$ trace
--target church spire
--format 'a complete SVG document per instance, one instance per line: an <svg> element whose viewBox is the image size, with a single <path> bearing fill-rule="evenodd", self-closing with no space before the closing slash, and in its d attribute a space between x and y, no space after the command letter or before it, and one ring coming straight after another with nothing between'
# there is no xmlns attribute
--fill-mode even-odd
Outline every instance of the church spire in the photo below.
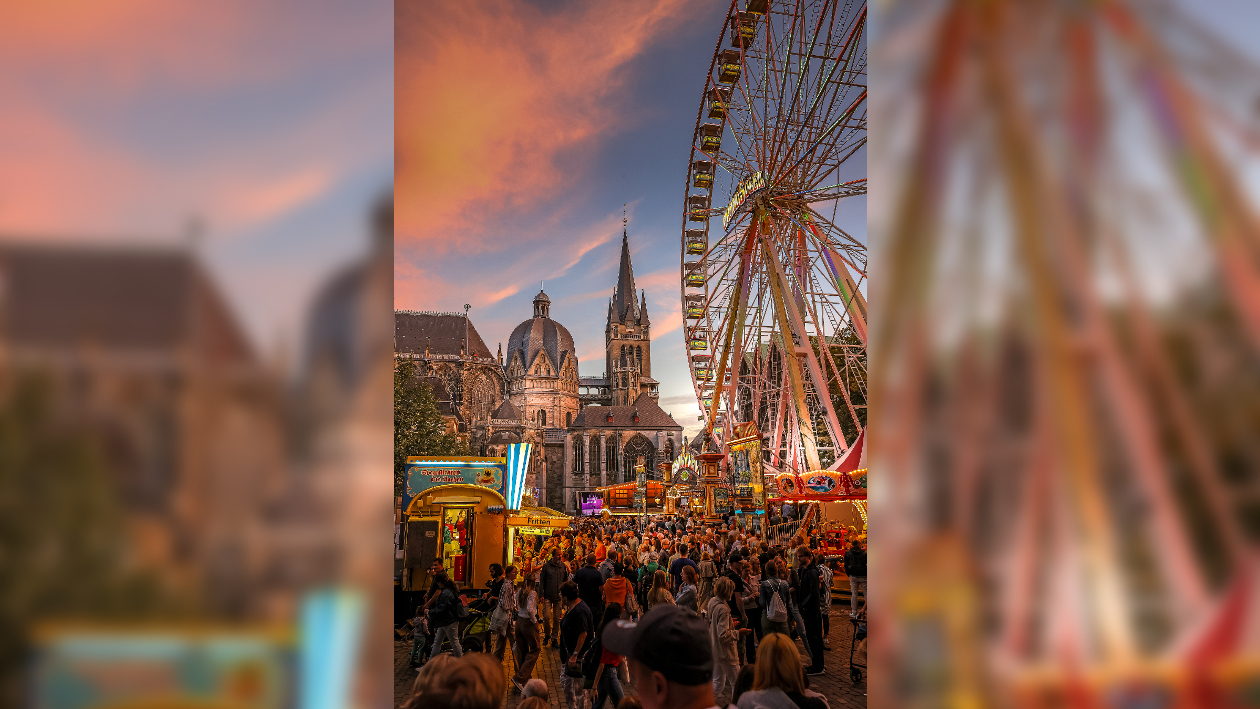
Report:
<svg viewBox="0 0 1260 709"><path fill-rule="evenodd" d="M614 293L613 304L618 322L624 323L638 320L638 304L634 298L635 286L632 266L628 244L627 221L623 214L623 239L620 266L616 289Z"/></svg>
<svg viewBox="0 0 1260 709"><path fill-rule="evenodd" d="M642 298L640 303L639 316L638 320L641 325L645 326L649 325L649 321L646 304L646 293L644 289L642 292Z"/></svg>

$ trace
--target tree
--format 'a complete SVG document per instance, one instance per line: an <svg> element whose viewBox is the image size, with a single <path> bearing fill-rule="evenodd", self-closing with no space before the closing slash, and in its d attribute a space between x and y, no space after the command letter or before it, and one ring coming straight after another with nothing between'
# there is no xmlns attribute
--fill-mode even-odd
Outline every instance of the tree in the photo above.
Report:
<svg viewBox="0 0 1260 709"><path fill-rule="evenodd" d="M32 624L49 620L131 620L168 613L175 607L150 572L135 568L123 509L117 491L116 476L108 465L99 436L82 422L55 408L51 378L41 375L16 374L0 392L0 706L19 706L27 679Z"/></svg>
<svg viewBox="0 0 1260 709"><path fill-rule="evenodd" d="M448 431L446 422L440 415L431 387L420 379L417 364L409 359L397 358L394 376L394 474L395 496L402 495L406 472L406 458L410 456L470 455L466 444L460 440L454 432Z"/></svg>

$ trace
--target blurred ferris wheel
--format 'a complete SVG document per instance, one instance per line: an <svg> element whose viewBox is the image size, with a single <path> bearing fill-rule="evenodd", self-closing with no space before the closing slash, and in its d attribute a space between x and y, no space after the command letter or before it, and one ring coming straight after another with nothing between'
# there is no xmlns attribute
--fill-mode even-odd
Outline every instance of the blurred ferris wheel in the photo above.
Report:
<svg viewBox="0 0 1260 709"><path fill-rule="evenodd" d="M734 0L728 9L707 74L694 131L684 196L681 296L685 338L694 388L707 430L728 441L735 423L754 422L769 442L765 461L778 469L817 470L834 464L854 442L866 422L866 243L838 224L848 219L860 229L865 226L866 63L866 2Z"/></svg>

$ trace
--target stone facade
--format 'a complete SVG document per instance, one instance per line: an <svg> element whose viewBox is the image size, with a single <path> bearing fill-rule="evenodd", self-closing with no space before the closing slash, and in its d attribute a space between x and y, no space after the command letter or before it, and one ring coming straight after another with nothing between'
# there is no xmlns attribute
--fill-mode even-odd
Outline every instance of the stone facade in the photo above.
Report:
<svg viewBox="0 0 1260 709"><path fill-rule="evenodd" d="M643 392L630 406L587 406L568 429L565 484L566 511L576 512L577 493L633 480L633 468L636 458L643 455L647 463L649 479L658 479L657 463L672 461L682 443L682 427L658 406L655 399Z"/></svg>
<svg viewBox="0 0 1260 709"><path fill-rule="evenodd" d="M491 422L494 413L503 404L506 385L501 360L493 356L466 314L419 311L395 311L395 352L397 356L415 360L419 366L418 376L439 380L443 385L451 414L455 417L458 432L474 453L480 454L495 429Z"/></svg>

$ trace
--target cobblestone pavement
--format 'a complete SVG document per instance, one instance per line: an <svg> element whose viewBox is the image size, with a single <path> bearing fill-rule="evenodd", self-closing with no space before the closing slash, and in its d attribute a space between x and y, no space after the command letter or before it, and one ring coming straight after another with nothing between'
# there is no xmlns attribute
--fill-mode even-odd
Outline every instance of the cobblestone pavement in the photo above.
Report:
<svg viewBox="0 0 1260 709"><path fill-rule="evenodd" d="M807 677L812 689L826 696L832 709L853 709L866 706L866 679L864 669L862 679L856 685L850 680L849 665L849 650L854 626L848 622L847 607L836 605L831 612L829 643L831 647L825 654L826 675ZM546 680L550 694L550 705L559 709L565 709L564 698L559 682L562 666L557 649L544 648L534 669L533 676ZM401 705L409 695L417 670L408 666L411 642L395 643L395 707ZM519 703L520 695L508 680L505 709L515 709ZM505 658L504 667L505 680L513 674L515 668L509 648ZM627 696L637 694L632 684L624 684ZM729 695L717 697L719 704L724 706L731 699ZM805 656L802 639L797 641L798 650Z"/></svg>

